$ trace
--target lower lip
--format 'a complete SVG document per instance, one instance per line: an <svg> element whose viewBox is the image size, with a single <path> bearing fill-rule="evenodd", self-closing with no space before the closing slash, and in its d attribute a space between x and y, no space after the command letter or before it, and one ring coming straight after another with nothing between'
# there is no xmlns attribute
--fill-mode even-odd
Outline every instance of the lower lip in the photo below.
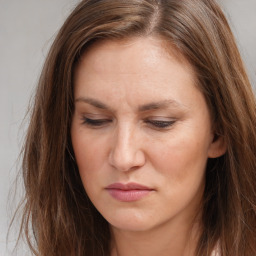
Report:
<svg viewBox="0 0 256 256"><path fill-rule="evenodd" d="M143 198L149 194L153 190L135 190L137 189L130 190L112 189L107 189L107 190L112 197L120 201L126 202L130 202L139 200Z"/></svg>

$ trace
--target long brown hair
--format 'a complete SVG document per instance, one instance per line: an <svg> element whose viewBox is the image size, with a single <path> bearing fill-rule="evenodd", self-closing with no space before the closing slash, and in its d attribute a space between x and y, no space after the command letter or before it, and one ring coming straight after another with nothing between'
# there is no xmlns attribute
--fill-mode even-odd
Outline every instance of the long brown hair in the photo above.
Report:
<svg viewBox="0 0 256 256"><path fill-rule="evenodd" d="M40 79L31 114L31 119L23 151L23 173L25 188L25 199L21 230L25 235L33 253L42 256L86 255L91 256L109 255L110 233L108 224L89 201L82 184L73 154L70 136L70 125L73 112L73 76L74 68L80 57L89 46L99 40L122 39L135 36L140 37L151 35L162 37L182 53L193 66L198 78L198 86L205 97L212 115L213 126L217 136L223 136L227 145L227 153L218 159L209 159L206 171L206 183L202 213L202 231L197 248L197 255L209 256L217 243L223 256L256 256L256 116L255 99L232 34L227 21L217 3L213 0L84 0L73 11L60 30L52 46L44 66Z"/></svg>

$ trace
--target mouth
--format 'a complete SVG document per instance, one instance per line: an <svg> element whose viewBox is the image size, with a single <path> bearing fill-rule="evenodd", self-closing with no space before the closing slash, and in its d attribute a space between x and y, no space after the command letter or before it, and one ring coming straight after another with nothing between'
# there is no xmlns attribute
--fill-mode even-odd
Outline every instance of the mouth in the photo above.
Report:
<svg viewBox="0 0 256 256"><path fill-rule="evenodd" d="M134 183L122 184L124 183L115 183L106 187L106 189L110 195L111 196L118 201L127 202L137 201L145 197L151 193L154 189L148 187L140 184Z"/></svg>

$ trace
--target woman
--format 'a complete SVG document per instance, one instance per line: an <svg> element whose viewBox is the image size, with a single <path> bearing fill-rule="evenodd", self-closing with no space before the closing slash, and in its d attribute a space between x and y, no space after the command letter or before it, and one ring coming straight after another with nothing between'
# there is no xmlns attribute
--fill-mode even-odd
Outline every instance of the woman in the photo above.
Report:
<svg viewBox="0 0 256 256"><path fill-rule="evenodd" d="M87 0L80 3L65 22L51 48L40 79L24 150L23 170L26 194L21 232L25 232L29 244L35 255L108 255L112 256L141 255L176 255L193 256L197 255L246 256L256 255L256 132L255 99L231 32L224 15L214 0L163 0ZM34 241L29 233L32 224Z"/></svg>

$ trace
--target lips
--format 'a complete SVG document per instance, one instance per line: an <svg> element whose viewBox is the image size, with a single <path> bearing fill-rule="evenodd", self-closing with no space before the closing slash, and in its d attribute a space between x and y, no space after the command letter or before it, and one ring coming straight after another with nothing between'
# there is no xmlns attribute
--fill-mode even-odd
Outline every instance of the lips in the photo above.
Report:
<svg viewBox="0 0 256 256"><path fill-rule="evenodd" d="M140 184L134 183L122 184L124 183L114 183L105 188L111 196L118 201L127 202L137 201L145 197L151 193L153 191L155 191L153 189Z"/></svg>

